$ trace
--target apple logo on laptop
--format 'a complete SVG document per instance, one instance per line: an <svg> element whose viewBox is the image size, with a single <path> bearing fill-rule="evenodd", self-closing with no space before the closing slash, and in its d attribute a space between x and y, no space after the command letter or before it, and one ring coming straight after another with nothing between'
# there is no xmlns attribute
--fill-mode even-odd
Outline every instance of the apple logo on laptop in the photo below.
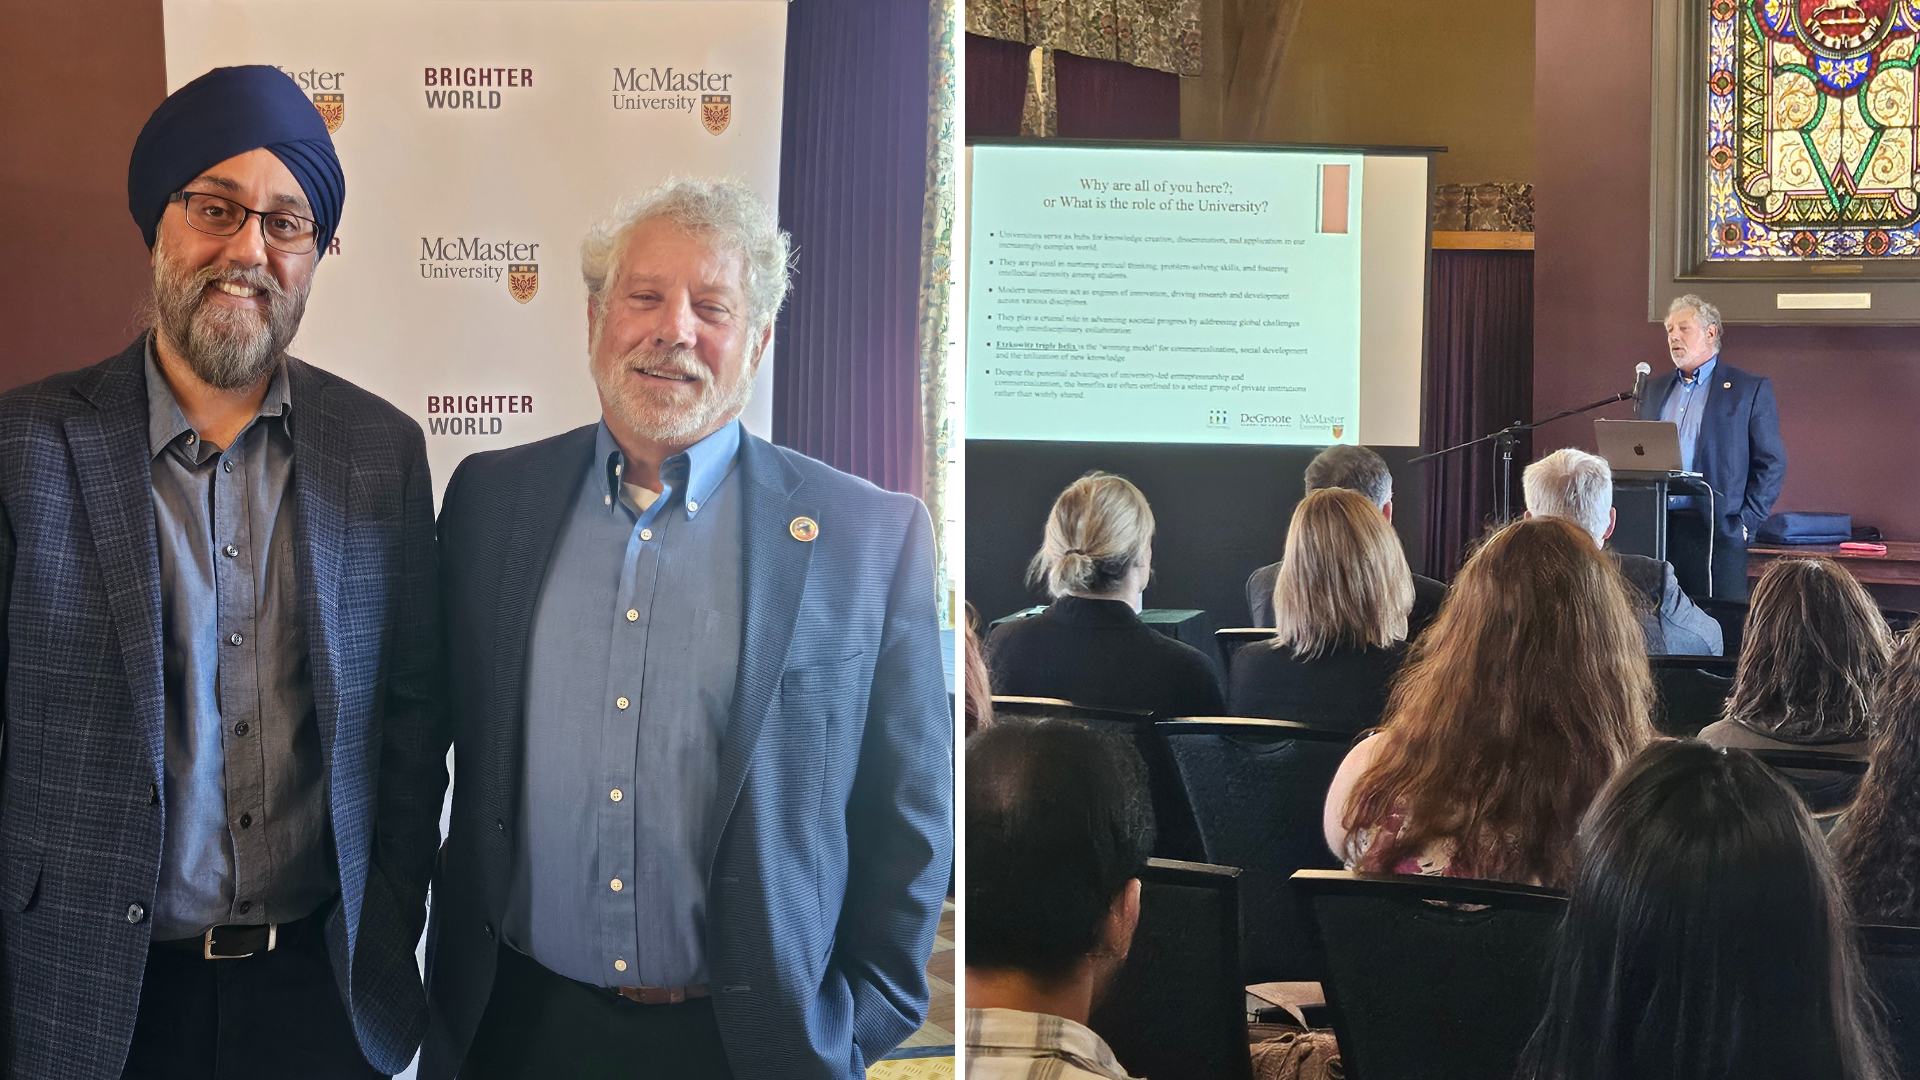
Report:
<svg viewBox="0 0 1920 1080"><path fill-rule="evenodd" d="M1636 444L1634 448L1634 452L1636 456L1644 456L1645 454L1644 446L1641 444Z"/></svg>

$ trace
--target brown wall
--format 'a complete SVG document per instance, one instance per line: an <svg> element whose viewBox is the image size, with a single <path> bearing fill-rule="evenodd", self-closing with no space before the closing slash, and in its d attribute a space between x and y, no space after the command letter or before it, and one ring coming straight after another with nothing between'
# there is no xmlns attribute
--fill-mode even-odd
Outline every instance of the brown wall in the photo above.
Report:
<svg viewBox="0 0 1920 1080"><path fill-rule="evenodd" d="M0 258L8 269L0 293L0 391L107 357L125 346L137 329L136 313L148 281L148 253L127 208L126 175L132 144L146 118L166 95L161 0L0 0L0 129Z"/></svg>
<svg viewBox="0 0 1920 1080"><path fill-rule="evenodd" d="M1647 0L1598 0L1583 5L1541 0L1538 9L1536 72L1536 229L1535 408L1537 416L1629 387L1633 363L1645 360L1660 370L1667 361L1660 329L1647 319L1651 87L1651 11ZM1920 425L1920 335L1914 328L1810 328L1735 326L1727 329L1725 361L1774 379L1790 466L1778 510L1840 510L1899 539L1920 538L1920 476L1914 448ZM1536 435L1535 447L1542 452L1564 445L1592 446L1590 422L1565 421ZM1631 415L1620 405L1603 415Z"/></svg>
<svg viewBox="0 0 1920 1080"><path fill-rule="evenodd" d="M1380 145L1440 145L1450 150L1436 159L1436 182L1530 181L1534 170L1534 0L1389 0L1363 5L1343 0L1203 0L1207 69L1202 77L1187 81L1183 136L1193 141L1234 140ZM1277 73L1269 80L1266 122L1247 134L1225 110L1227 78L1246 76L1238 54L1251 22L1297 1L1299 12Z"/></svg>

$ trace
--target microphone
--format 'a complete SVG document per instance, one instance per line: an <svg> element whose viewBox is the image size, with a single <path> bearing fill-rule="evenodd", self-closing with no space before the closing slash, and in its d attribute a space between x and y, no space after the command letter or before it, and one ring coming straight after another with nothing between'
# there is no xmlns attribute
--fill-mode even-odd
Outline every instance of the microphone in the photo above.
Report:
<svg viewBox="0 0 1920 1080"><path fill-rule="evenodd" d="M1635 378L1631 398L1636 401L1642 400L1645 383L1647 378L1651 372L1650 364L1642 362L1635 367Z"/></svg>

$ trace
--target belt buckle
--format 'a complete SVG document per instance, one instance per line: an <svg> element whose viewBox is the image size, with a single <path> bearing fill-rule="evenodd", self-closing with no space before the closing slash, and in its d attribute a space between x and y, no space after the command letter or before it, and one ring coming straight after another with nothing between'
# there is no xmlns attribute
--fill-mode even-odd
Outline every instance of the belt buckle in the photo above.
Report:
<svg viewBox="0 0 1920 1080"><path fill-rule="evenodd" d="M203 936L203 958L209 960L248 958L256 954L253 952L231 954L214 952L214 934L221 926L209 927ZM277 944L277 924L269 924L267 928L268 934L267 951L273 951Z"/></svg>

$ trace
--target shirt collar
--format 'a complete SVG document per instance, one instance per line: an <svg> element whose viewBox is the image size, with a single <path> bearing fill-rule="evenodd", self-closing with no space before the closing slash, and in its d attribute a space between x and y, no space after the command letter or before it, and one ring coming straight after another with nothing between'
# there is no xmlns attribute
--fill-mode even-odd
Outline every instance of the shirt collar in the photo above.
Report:
<svg viewBox="0 0 1920 1080"><path fill-rule="evenodd" d="M676 472L677 463L684 463L687 478L684 492L686 516L692 520L730 471L741 443L741 428L738 420L734 420L682 452L669 458L662 467L663 480ZM594 460L599 470L599 480L609 511L620 503L622 454L603 417L597 428ZM672 494L663 486L662 499Z"/></svg>
<svg viewBox="0 0 1920 1080"><path fill-rule="evenodd" d="M1680 378L1683 385L1704 385L1710 380L1717 363L1717 354L1696 369L1691 383L1683 373Z"/></svg>
<svg viewBox="0 0 1920 1080"><path fill-rule="evenodd" d="M149 334L145 346L145 376L149 415L149 440L151 457L156 457L177 439L192 430L158 365L153 346L153 339ZM284 362L275 367L256 416L288 418L292 409Z"/></svg>

